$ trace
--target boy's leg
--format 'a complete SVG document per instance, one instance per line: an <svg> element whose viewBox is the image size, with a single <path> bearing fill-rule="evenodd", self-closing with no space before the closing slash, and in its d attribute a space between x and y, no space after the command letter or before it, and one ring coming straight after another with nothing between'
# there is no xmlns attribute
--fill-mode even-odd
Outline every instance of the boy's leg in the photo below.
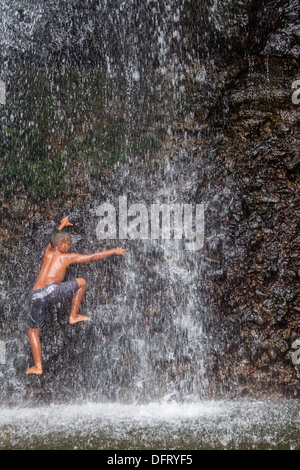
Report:
<svg viewBox="0 0 300 470"><path fill-rule="evenodd" d="M42 355L40 342L39 337L40 332L40 328L29 328L29 335L30 343L34 360L35 364L36 365L27 370L26 374L35 374L40 375L43 373L42 366Z"/></svg>
<svg viewBox="0 0 300 470"><path fill-rule="evenodd" d="M70 324L74 324L81 321L86 321L90 320L90 318L86 316L80 315L78 313L79 308L85 292L86 284L86 283L85 279L81 278L77 278L78 285L79 287L72 300L71 311L71 313L69 319Z"/></svg>

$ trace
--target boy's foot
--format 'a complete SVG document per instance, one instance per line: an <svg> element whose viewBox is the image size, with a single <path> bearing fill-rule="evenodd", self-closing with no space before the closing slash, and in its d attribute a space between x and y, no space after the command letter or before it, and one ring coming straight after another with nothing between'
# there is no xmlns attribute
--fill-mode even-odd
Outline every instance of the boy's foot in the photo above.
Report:
<svg viewBox="0 0 300 470"><path fill-rule="evenodd" d="M41 375L43 373L42 366L40 365L36 366L34 366L27 370L26 372L27 376L28 374L32 374Z"/></svg>
<svg viewBox="0 0 300 470"><path fill-rule="evenodd" d="M82 321L89 321L90 319L90 317L85 316L77 314L77 315L74 316L70 316L69 321L70 324L74 324Z"/></svg>

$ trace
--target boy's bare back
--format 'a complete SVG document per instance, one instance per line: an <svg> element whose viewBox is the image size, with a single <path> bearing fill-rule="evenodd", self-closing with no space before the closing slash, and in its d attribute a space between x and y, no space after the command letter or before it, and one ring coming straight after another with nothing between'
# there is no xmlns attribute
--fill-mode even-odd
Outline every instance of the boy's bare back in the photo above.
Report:
<svg viewBox="0 0 300 470"><path fill-rule="evenodd" d="M60 241L55 248L49 243L46 249L40 273L37 281L33 289L36 290L42 288L51 283L60 283L64 280L68 266L73 263L85 263L102 259L113 254L125 256L125 250L118 248L104 252L100 252L89 255L82 255L74 253L68 253L70 246L70 236L64 240ZM60 230L66 226L74 225L68 222L68 216L61 220L61 224L58 230Z"/></svg>

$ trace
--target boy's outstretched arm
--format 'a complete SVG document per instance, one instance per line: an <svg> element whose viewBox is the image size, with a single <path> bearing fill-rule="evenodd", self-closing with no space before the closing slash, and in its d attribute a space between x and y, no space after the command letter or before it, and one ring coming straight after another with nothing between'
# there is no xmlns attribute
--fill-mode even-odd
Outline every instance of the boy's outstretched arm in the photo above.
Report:
<svg viewBox="0 0 300 470"><path fill-rule="evenodd" d="M126 252L124 249L120 248L116 248L111 250L100 252L99 252L92 254L83 255L74 253L69 255L67 255L70 263L87 263L93 261L97 261L108 257L112 255L121 255L125 257L126 256Z"/></svg>

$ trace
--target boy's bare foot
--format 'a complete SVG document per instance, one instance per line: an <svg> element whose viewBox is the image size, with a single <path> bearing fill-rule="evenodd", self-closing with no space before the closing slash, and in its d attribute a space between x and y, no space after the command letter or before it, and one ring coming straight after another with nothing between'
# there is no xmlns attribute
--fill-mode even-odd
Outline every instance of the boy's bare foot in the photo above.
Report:
<svg viewBox="0 0 300 470"><path fill-rule="evenodd" d="M27 376L28 374L32 374L41 375L43 373L42 366L40 365L36 365L38 366L34 366L27 370L26 372Z"/></svg>
<svg viewBox="0 0 300 470"><path fill-rule="evenodd" d="M90 317L85 316L77 314L77 315L74 316L70 316L69 321L70 324L74 324L82 321L89 321L90 319Z"/></svg>

